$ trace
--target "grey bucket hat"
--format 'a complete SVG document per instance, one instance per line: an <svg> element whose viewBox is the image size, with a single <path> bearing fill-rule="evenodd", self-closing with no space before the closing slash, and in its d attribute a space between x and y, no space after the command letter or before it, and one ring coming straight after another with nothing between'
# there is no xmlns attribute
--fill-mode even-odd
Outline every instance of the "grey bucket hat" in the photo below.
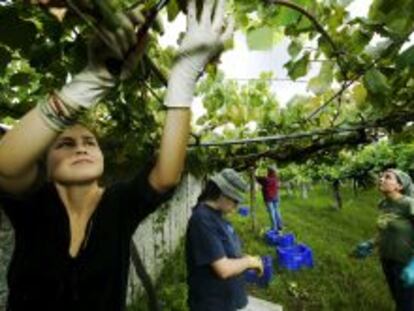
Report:
<svg viewBox="0 0 414 311"><path fill-rule="evenodd" d="M226 168L221 171L210 178L210 180L216 184L223 194L236 201L239 202L243 201L243 195L247 190L247 185L236 171L230 168Z"/></svg>

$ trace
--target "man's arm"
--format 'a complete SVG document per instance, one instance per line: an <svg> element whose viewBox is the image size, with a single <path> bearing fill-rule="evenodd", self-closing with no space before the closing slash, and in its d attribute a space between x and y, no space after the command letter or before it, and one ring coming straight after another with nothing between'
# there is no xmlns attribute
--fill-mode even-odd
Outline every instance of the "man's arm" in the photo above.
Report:
<svg viewBox="0 0 414 311"><path fill-rule="evenodd" d="M247 255L241 258L230 258L224 257L214 261L211 265L214 271L219 278L225 279L239 275L248 269L257 269L260 276L263 272L263 265L261 259L257 257Z"/></svg>
<svg viewBox="0 0 414 311"><path fill-rule="evenodd" d="M256 181L260 184L263 185L264 185L266 181L266 177L260 176L255 176Z"/></svg>

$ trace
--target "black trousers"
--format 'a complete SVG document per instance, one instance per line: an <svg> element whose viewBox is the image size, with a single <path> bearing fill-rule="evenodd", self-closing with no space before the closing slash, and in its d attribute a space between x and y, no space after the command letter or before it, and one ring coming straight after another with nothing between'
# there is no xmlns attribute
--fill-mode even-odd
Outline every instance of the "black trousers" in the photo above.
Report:
<svg viewBox="0 0 414 311"><path fill-rule="evenodd" d="M391 294L396 305L396 311L414 311L414 286L410 287L405 287L401 278L401 274L406 264L392 260L381 258L381 262L382 266Z"/></svg>

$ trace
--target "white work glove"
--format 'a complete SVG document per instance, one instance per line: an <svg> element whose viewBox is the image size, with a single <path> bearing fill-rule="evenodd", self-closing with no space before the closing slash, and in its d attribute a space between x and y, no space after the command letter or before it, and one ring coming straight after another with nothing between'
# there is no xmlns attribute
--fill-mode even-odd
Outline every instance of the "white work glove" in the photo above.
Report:
<svg viewBox="0 0 414 311"><path fill-rule="evenodd" d="M144 22L144 17L141 12L142 6L136 9L127 13L117 13L119 26L115 31L111 31L103 27L99 27L97 32L89 44L88 53L88 66L81 72L73 77L72 81L64 86L61 90L57 92L57 95L63 102L76 110L88 109L101 100L109 89L114 86L117 78L124 79L128 77L135 68L139 61L143 51L143 46L137 46L136 27ZM108 63L113 66L116 72L108 72Z"/></svg>
<svg viewBox="0 0 414 311"><path fill-rule="evenodd" d="M196 0L189 0L187 16L187 31L180 46L178 58L171 72L169 79L166 97L164 104L168 107L182 107L187 108L191 106L196 82L204 68L211 58L222 50L224 42L230 39L233 33L234 23L233 19L226 20L225 15L225 10L226 0L207 0L203 1L203 7L199 22L197 19L196 6Z"/></svg>
<svg viewBox="0 0 414 311"><path fill-rule="evenodd" d="M50 98L39 103L38 110L41 116L49 127L57 131L61 131L75 122L82 113L100 101L115 84L117 79L124 79L130 76L140 60L145 48L145 38L137 45L136 28L144 23L144 17L141 11L144 6L138 6L137 8L127 13L118 12L114 13L116 22L118 26L113 32L104 27L99 26L93 38L90 40L88 48L88 65L68 83L62 87L62 89L55 92ZM110 73L109 69L114 69Z"/></svg>

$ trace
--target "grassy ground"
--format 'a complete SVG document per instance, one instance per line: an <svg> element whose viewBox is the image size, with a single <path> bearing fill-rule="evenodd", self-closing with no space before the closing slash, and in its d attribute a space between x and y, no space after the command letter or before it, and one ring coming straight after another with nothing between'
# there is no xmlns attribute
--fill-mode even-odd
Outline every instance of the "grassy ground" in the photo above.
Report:
<svg viewBox="0 0 414 311"><path fill-rule="evenodd" d="M355 244L364 239L369 238L375 233L376 205L379 197L375 190L362 191L356 196L346 189L342 191L344 205L341 211L334 211L330 191L321 187L311 190L308 199L302 199L299 195L288 197L283 193L281 203L282 217L285 223L285 231L294 233L297 241L306 244L312 248L314 254L315 268L292 272L279 269L275 263L275 276L268 288L259 288L249 285L248 290L251 294L282 305L287 311L302 310L376 310L393 310L392 302L376 255L362 261L348 257ZM185 311L186 292L184 254L182 246L165 268L157 286L157 290L166 310L177 311ZM260 195L258 195L258 223L260 227L258 234L252 232L251 219L234 214L230 218L243 242L245 253L276 256L274 248L264 243L263 234L268 229L269 221ZM130 310L145 310L141 300L140 307Z"/></svg>

